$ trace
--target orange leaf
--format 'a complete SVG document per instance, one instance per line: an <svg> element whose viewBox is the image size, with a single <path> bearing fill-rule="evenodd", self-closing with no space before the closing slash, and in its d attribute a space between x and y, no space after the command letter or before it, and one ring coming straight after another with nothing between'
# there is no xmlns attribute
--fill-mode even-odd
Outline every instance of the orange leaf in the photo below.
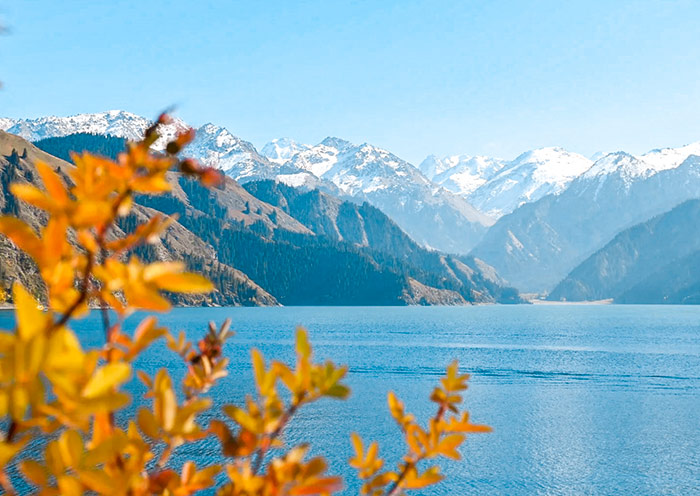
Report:
<svg viewBox="0 0 700 496"><path fill-rule="evenodd" d="M36 166L47 192L59 206L64 207L70 202L70 199L63 183L58 175L49 165L44 162L38 161Z"/></svg>
<svg viewBox="0 0 700 496"><path fill-rule="evenodd" d="M14 217L8 216L0 217L0 233L4 234L16 244L21 249L27 253L37 261L41 259L43 251L43 244L34 231L24 222Z"/></svg>

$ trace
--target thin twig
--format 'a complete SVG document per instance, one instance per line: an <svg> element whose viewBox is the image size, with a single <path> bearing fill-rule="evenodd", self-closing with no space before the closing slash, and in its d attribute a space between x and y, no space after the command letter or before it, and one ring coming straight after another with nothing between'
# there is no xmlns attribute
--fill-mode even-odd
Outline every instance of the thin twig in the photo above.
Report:
<svg viewBox="0 0 700 496"><path fill-rule="evenodd" d="M281 433L286 425L291 419L298 409L300 404L299 402L298 404L292 405L290 407L281 418L278 426L268 437L268 442L266 447L261 447L257 452L257 456L252 468L253 474L257 474L261 467L267 449Z"/></svg>
<svg viewBox="0 0 700 496"><path fill-rule="evenodd" d="M387 496L397 496L401 494L401 489L400 485L407 476L409 471L416 466L424 458L419 456L415 459L407 462L402 471L397 479L390 487L387 492ZM439 422L444 415L446 408L444 404L441 404L439 407L437 412L433 419L435 422Z"/></svg>

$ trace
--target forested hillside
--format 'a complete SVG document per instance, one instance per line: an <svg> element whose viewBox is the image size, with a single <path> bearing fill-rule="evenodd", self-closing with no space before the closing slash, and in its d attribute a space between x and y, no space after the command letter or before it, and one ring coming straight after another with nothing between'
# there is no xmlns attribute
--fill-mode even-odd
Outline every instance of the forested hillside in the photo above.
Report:
<svg viewBox="0 0 700 496"><path fill-rule="evenodd" d="M71 161L71 153L87 151L109 158L114 159L117 157L118 153L124 150L126 142L124 138L87 133L78 133L63 137L52 137L42 139L33 143L38 148L52 155L65 161Z"/></svg>
<svg viewBox="0 0 700 496"><path fill-rule="evenodd" d="M697 234L697 227L700 222L700 200L689 200L667 212L621 232L613 240L574 269L550 294L549 299L572 301L612 299L618 302L635 303L696 303L700 301L697 281L700 281L700 238Z"/></svg>

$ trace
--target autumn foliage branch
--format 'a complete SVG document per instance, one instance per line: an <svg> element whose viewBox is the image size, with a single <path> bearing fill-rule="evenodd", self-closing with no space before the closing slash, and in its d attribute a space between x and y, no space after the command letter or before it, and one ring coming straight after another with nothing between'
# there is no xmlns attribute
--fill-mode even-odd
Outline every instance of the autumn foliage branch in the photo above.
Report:
<svg viewBox="0 0 700 496"><path fill-rule="evenodd" d="M267 364L259 351L251 351L257 391L241 406L225 405L221 417L202 426L201 416L213 406L207 394L227 372L228 361L223 355L224 344L232 336L229 320L219 327L212 323L202 339L195 344L159 325L155 316L145 317L131 334L122 329L125 317L138 310L167 312L171 305L162 292L203 293L213 290L211 283L200 275L186 272L183 262L158 262L147 264L130 254L136 247L162 236L174 219L157 214L130 233L117 237L114 227L119 217L127 215L134 206L134 194L162 194L172 190L168 175L176 172L197 177L207 187L221 182L219 173L190 159L180 160L177 155L194 137L192 129L180 133L157 154L151 148L161 138L161 126L172 123L165 113L146 131L143 140L128 145L115 161L87 153L72 156L75 164L65 176L44 163L36 164L44 189L25 183L10 186L14 196L47 213L48 221L39 234L17 217L0 217L0 231L33 258L47 287L44 306L17 281L11 288L17 326L12 332L0 332L0 417L5 428L0 444L0 483L7 494L14 494L9 468L17 465L24 479L43 495L137 495L158 494L184 496L215 486L216 477L223 471L226 477L217 494L234 496L327 495L342 489L342 479L327 475L323 458L308 458L306 444L286 449L281 435L299 409L322 398L346 398L350 390L341 382L348 370L329 362L315 364L305 330L296 334L296 364L292 367L277 361ZM459 374L455 362L430 397L439 407L436 415L423 429L391 392L388 405L407 441L407 452L395 471L383 471L377 443L371 443L366 451L358 435L351 437L357 455L349 463L358 470L364 495L396 495L441 481L437 465L419 472L419 463L441 456L457 460L466 433L486 432L488 427L470 424L468 414L459 412L460 394L466 387L467 376ZM132 367L135 359L160 338L180 356L186 368L179 397L168 371L163 368L153 376ZM189 460L177 471L168 464L173 454L181 445L194 442L213 435L220 441L222 464L198 468ZM99 348L85 350L70 327L72 321L85 315L93 305L102 308L106 342ZM147 387L148 406L141 407L125 422L115 422L115 413L127 409L132 397L123 389L134 373ZM28 459L21 454L27 445L39 438L45 441L40 459ZM108 308L117 314L117 322L110 324Z"/></svg>

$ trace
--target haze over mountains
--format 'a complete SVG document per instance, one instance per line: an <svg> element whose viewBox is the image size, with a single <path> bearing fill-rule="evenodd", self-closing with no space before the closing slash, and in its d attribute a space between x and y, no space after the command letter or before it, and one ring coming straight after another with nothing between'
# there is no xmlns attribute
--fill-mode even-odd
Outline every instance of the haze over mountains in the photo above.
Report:
<svg viewBox="0 0 700 496"><path fill-rule="evenodd" d="M494 269L491 278L500 288L511 284L523 292L547 294L553 299L588 299L613 298L623 302L622 293L605 289L601 278L586 279L588 272L601 272L600 264L578 265L611 242L619 233L700 195L700 142L677 148L660 149L638 156L622 152L603 154L592 159L555 147L527 151L511 160L480 156L460 155L444 157L429 156L416 167L384 149L367 143L357 144L332 136L315 145L298 143L286 137L271 141L258 151L252 144L213 124L206 124L197 130L197 137L185 153L224 171L260 200L302 224L312 233L334 242L376 248L362 242L370 233L358 228L357 219L365 219L358 209L365 202L389 217L396 227L389 236L380 237L385 250L394 243L404 247L401 256L412 260L414 265L426 264L428 249L459 255L471 254L476 258L446 257L439 265L455 274L450 260L469 263L484 275ZM49 138L67 137L80 133L136 139L149 124L149 120L121 110L95 114L34 119L0 119L0 128L33 141ZM609 251L602 257L608 270L614 272L629 261L620 249ZM686 232L685 245L694 246L695 232ZM170 127L168 134L187 125L178 119ZM680 289L674 301L691 301ZM403 230L414 245L410 250L400 234ZM639 238L642 245L663 241ZM314 197L303 196L311 190L319 190ZM626 295L624 301L634 301L635 296ZM413 256L420 250L420 264ZM700 275L691 271L690 279ZM662 286L659 273L655 280Z"/></svg>

